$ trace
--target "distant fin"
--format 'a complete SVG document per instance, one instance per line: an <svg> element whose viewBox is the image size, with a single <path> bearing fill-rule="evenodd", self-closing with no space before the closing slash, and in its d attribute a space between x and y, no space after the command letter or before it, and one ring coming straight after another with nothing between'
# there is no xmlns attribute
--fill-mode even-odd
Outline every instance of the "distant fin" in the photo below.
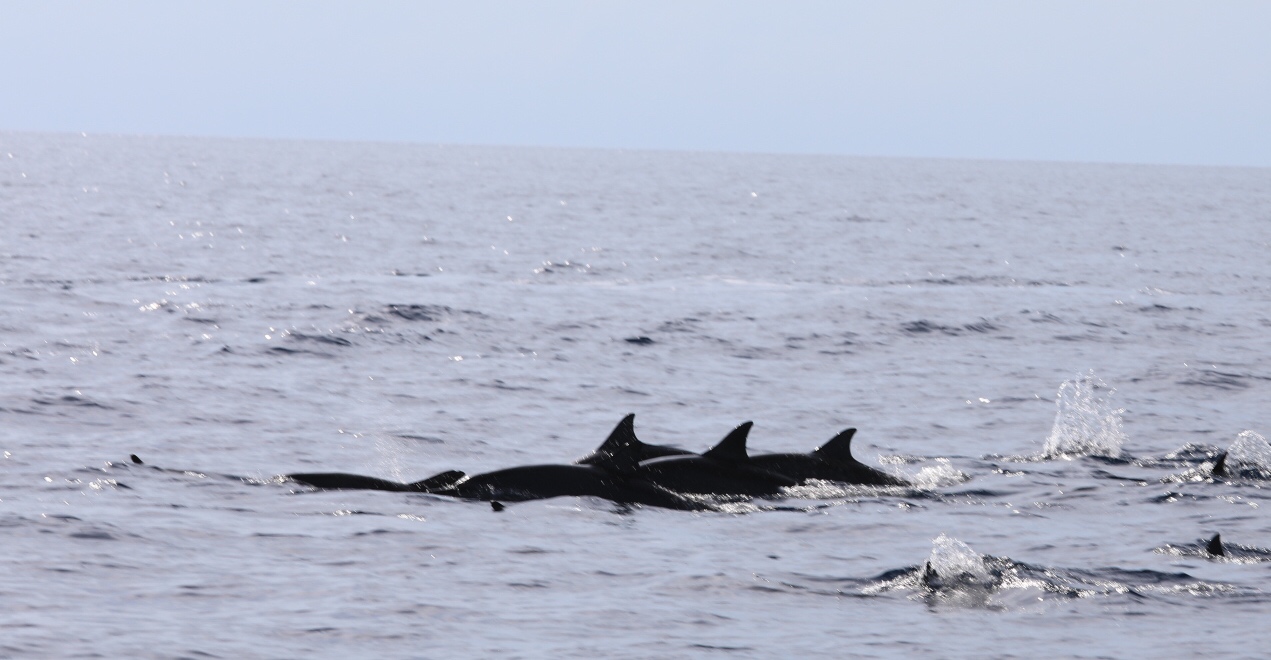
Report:
<svg viewBox="0 0 1271 660"><path fill-rule="evenodd" d="M1216 533L1208 542L1206 546L1206 550L1210 555L1217 556L1226 556L1225 549L1220 537L1220 534Z"/></svg>
<svg viewBox="0 0 1271 660"><path fill-rule="evenodd" d="M617 425L605 441L590 455L578 460L577 464L594 465L617 474L625 475L634 473L638 465L641 444L634 432L634 412L624 417Z"/></svg>
<svg viewBox="0 0 1271 660"><path fill-rule="evenodd" d="M457 482L466 477L466 473L456 470L450 470L416 482L406 485L409 490L428 492L445 489L455 485Z"/></svg>
<svg viewBox="0 0 1271 660"><path fill-rule="evenodd" d="M143 461L135 454L130 454L130 459L134 464L143 465Z"/></svg>
<svg viewBox="0 0 1271 660"><path fill-rule="evenodd" d="M854 461L851 451L851 442L853 437L857 430L856 428L848 428L831 439L812 452L822 457L844 461Z"/></svg>
<svg viewBox="0 0 1271 660"><path fill-rule="evenodd" d="M1211 475L1216 476L1228 476L1229 472L1226 463L1227 457L1228 455L1226 451L1222 451L1217 457L1211 471Z"/></svg>
<svg viewBox="0 0 1271 660"><path fill-rule="evenodd" d="M747 421L737 427L715 446L702 455L708 458L729 461L745 461L749 459L746 448L746 440L754 422Z"/></svg>

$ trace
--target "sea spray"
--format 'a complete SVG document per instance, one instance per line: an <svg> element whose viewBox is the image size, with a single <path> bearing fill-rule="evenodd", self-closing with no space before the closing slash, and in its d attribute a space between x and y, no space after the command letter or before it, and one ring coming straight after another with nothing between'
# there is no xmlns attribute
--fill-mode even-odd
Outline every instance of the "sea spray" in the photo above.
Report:
<svg viewBox="0 0 1271 660"><path fill-rule="evenodd" d="M988 585L993 581L983 558L965 543L957 539L942 534L933 540L932 552L926 563L925 570L928 582L937 579L944 585L958 584L965 585Z"/></svg>
<svg viewBox="0 0 1271 660"><path fill-rule="evenodd" d="M938 488L952 486L970 481L971 476L955 468L947 458L935 458L935 464L923 467L915 474L905 475L905 478L911 482L915 488L922 490L933 490Z"/></svg>
<svg viewBox="0 0 1271 660"><path fill-rule="evenodd" d="M1057 412L1053 426L1042 452L1044 458L1090 455L1114 458L1121 455L1126 436L1122 429L1122 416L1124 409L1114 407L1110 400L1115 390L1094 375L1093 370L1062 383L1057 393Z"/></svg>
<svg viewBox="0 0 1271 660"><path fill-rule="evenodd" d="M1245 430L1239 434L1235 442L1228 448L1226 463L1227 470L1249 478L1271 479L1271 444L1260 434L1251 430Z"/></svg>

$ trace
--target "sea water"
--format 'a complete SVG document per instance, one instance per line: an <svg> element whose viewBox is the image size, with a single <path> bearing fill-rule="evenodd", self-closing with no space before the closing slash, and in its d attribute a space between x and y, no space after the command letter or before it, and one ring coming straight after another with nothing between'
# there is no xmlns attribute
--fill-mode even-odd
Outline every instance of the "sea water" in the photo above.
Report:
<svg viewBox="0 0 1271 660"><path fill-rule="evenodd" d="M1253 169L305 142L2 133L0 137L0 521L4 537L0 657L816 657L1259 656L1270 640L1271 534L1265 460L1271 381L1271 169ZM317 492L277 478L289 472L343 471L411 482L450 468L475 473L522 464L569 462L590 452L629 411L641 440L702 451L748 419L752 453L808 451L848 427L858 427L853 449L859 459L916 483L908 490L813 484L780 497L691 514L570 497L492 507L434 496L379 492ZM921 578L932 562L980 575L973 598ZM1228 448L1243 470L1224 480L1205 471ZM1214 532L1242 553L1238 562L1203 552Z"/></svg>

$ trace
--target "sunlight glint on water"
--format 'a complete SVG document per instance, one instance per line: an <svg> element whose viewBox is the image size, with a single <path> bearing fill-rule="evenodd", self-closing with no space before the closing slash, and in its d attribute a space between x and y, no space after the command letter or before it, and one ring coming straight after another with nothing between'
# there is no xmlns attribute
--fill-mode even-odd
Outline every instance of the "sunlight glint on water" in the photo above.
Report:
<svg viewBox="0 0 1271 660"><path fill-rule="evenodd" d="M0 657L997 657L1022 651L1045 657L1247 656L1265 647L1271 604L1271 489L1258 471L1214 479L1204 470L1242 429L1265 429L1271 404L1271 274L1263 267L1271 240L1271 171L1252 169L23 134L1 134L0 231L0 570ZM695 513L623 507L579 497L493 507L423 494L305 490L277 475L335 470L411 482L450 469L476 473L518 465L569 462L592 451L625 413L636 413L640 439L702 452L742 421L754 420L750 452L807 452L847 426L860 428L853 452L915 482L915 489L812 484L782 496ZM926 560L974 569L971 546L997 583L987 588L924 587ZM1256 436L1236 439L1231 459L1264 463ZM1078 364L1118 387L1114 406L1091 373L1059 388ZM1224 562L1202 551L1219 531L1231 552Z"/></svg>

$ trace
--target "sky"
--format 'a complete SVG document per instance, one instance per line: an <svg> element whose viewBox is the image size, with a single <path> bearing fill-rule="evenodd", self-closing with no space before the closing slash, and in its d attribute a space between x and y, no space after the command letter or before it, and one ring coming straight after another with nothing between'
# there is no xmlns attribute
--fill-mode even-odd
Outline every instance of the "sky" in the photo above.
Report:
<svg viewBox="0 0 1271 660"><path fill-rule="evenodd" d="M1186 164L1271 167L1271 2L1179 1L778 1L723 0L347 1L0 0L0 131L39 131L786 153Z"/></svg>

